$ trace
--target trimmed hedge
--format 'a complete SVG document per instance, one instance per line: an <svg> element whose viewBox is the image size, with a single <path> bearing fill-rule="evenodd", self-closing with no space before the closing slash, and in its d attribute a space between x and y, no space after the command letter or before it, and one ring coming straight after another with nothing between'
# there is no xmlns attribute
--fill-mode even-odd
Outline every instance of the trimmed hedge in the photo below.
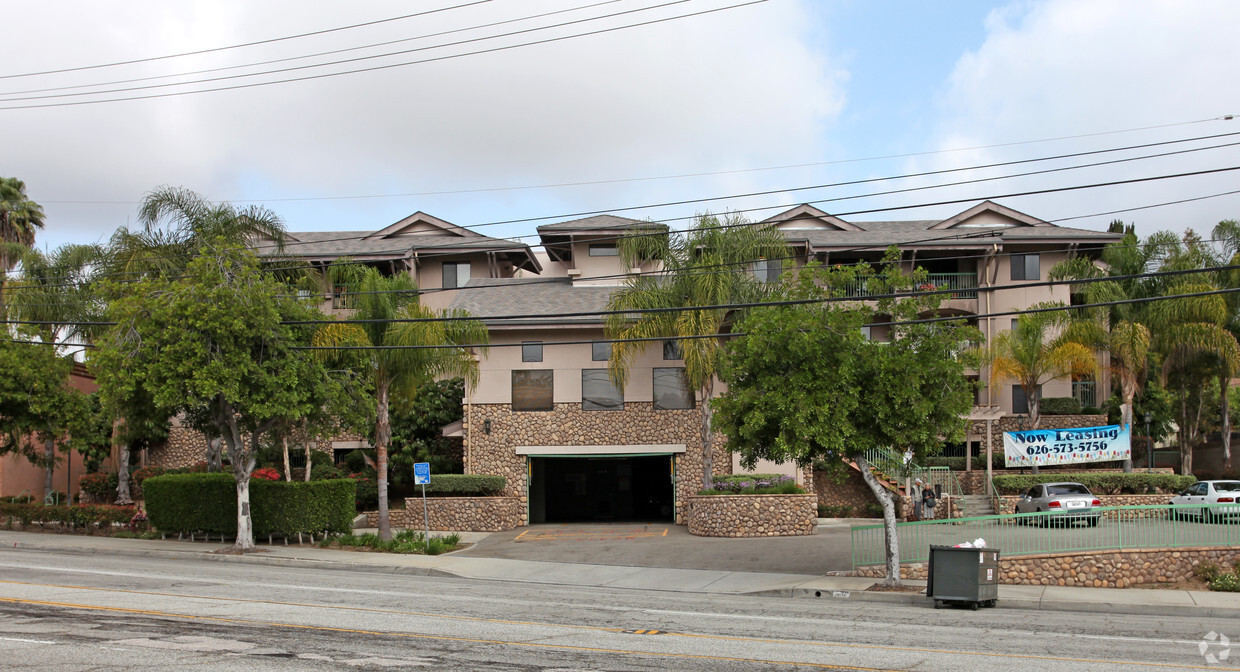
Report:
<svg viewBox="0 0 1240 672"><path fill-rule="evenodd" d="M1039 409L1043 415L1077 415L1081 414L1082 407L1080 401L1074 397L1048 397L1040 400Z"/></svg>
<svg viewBox="0 0 1240 672"><path fill-rule="evenodd" d="M286 536L316 532L343 532L351 529L356 485L352 479L293 482L252 479L250 483L251 518L255 536L277 535ZM164 532L204 532L209 534L236 535L236 483L232 475L216 473L168 474L150 478L143 484L151 527Z"/></svg>
<svg viewBox="0 0 1240 672"><path fill-rule="evenodd" d="M34 523L44 524L53 523L75 527L96 528L109 532L114 524L122 524L129 523L136 512L132 507L120 507L104 505L66 505L46 506L40 503L27 502L19 503L9 501L0 503L0 518L8 523L19 522L24 528Z"/></svg>
<svg viewBox="0 0 1240 672"><path fill-rule="evenodd" d="M1058 482L1077 482L1086 486L1095 494L1143 494L1152 489L1157 493L1172 494L1180 492L1197 481L1196 477L1167 474L1153 474L1143 473L1087 474L1057 473L1055 474L1023 475L1003 475L994 477L994 486L999 494L1023 494L1036 484Z"/></svg>
<svg viewBox="0 0 1240 672"><path fill-rule="evenodd" d="M506 478L502 476L482 475L447 474L432 475L429 483L426 487L426 496L451 497L496 496L503 492L506 484ZM416 489L420 495L421 489L419 485Z"/></svg>

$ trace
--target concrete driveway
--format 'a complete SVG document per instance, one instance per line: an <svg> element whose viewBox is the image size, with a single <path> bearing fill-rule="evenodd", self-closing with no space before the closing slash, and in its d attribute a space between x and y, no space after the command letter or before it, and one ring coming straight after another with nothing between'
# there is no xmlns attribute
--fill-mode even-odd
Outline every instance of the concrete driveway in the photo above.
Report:
<svg viewBox="0 0 1240 672"><path fill-rule="evenodd" d="M685 526L668 523L601 523L536 525L488 535L473 546L453 555L495 558L623 566L802 574L820 574L851 569L850 524L874 524L872 520L823 519L813 535L805 536L733 539L693 536Z"/></svg>

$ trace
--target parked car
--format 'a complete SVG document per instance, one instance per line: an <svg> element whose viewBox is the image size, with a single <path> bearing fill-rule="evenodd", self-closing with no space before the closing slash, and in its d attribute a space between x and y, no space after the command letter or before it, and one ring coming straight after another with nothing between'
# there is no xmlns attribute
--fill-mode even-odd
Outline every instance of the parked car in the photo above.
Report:
<svg viewBox="0 0 1240 672"><path fill-rule="evenodd" d="M1039 517L1038 522L1044 524L1051 522L1073 523L1083 521L1092 527L1097 525L1102 513L1095 508L1101 506L1101 501L1094 496L1084 484L1071 482L1036 484L1016 502L1015 513L1049 512L1051 515Z"/></svg>
<svg viewBox="0 0 1240 672"><path fill-rule="evenodd" d="M1185 506L1202 505L1201 509L1172 509L1173 517L1184 516L1196 516L1204 522L1240 517L1240 506L1216 506L1240 502L1240 480L1208 480L1197 482L1170 500L1170 504L1176 506Z"/></svg>

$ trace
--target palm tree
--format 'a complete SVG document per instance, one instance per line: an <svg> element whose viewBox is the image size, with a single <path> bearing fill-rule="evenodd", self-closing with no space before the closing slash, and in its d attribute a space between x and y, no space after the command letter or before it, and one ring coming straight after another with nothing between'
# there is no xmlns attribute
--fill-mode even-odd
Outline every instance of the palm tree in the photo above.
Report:
<svg viewBox="0 0 1240 672"><path fill-rule="evenodd" d="M113 294L122 293L124 284L154 277L177 278L203 246L220 240L243 245L271 241L277 251L282 249L285 238L284 224L278 215L261 205L238 208L228 203L212 203L192 190L176 187L161 186L146 194L139 209L139 229L120 228L112 236L105 250L102 275L115 280ZM113 440L119 451L118 478L118 503L130 502L128 478L129 444L126 435L141 431L148 423L136 423L134 427L127 427L119 409L114 424ZM207 460L215 472L220 470L222 443L207 437ZM138 399L145 395L135 394L134 411L144 408Z"/></svg>
<svg viewBox="0 0 1240 672"><path fill-rule="evenodd" d="M6 275L16 265L24 250L33 248L35 240L35 231L44 228L44 213L42 207L37 203L28 199L24 182L17 178L0 178L0 317L5 314L3 293Z"/></svg>
<svg viewBox="0 0 1240 672"><path fill-rule="evenodd" d="M469 385L477 385L478 364L469 345L488 343L489 335L484 325L463 311L437 312L418 303L416 285L408 275L385 277L373 268L341 264L330 269L333 282L348 286L353 294L349 302L354 312L348 319L326 324L318 329L311 340L315 347L360 347L366 349L330 351L325 356L357 367L371 376L376 401L375 438L379 523L379 536L385 540L391 539L387 484L388 446L391 436L389 409L392 395L412 400L421 387L440 377L464 377ZM391 320L428 320L413 322L395 322Z"/></svg>
<svg viewBox="0 0 1240 672"><path fill-rule="evenodd" d="M1028 408L1029 429L1038 429L1040 424L1040 387L1045 383L1068 376L1093 374L1098 368L1093 348L1081 342L1080 335L1070 330L1071 316L1063 310L1023 313L1012 330L1000 332L991 347L991 374L994 381L1013 380L1023 389ZM1032 310L1063 307L1060 302L1046 302L1033 305ZM1038 472L1035 464L1033 471Z"/></svg>
<svg viewBox="0 0 1240 672"><path fill-rule="evenodd" d="M1223 220L1212 231L1213 238L1223 244L1231 266L1240 265L1240 223L1235 220ZM1221 433L1224 457L1224 470L1231 471L1231 427L1228 404L1231 379L1220 377L1219 381L1222 413ZM1240 334L1240 297L1234 292L1226 295L1228 311L1227 329L1234 337ZM1240 288L1240 270L1229 270L1219 273L1218 285L1231 289Z"/></svg>
<svg viewBox="0 0 1240 672"><path fill-rule="evenodd" d="M721 220L709 215L700 216L691 229L682 234L651 236L647 233L630 235L620 240L621 255L629 266L651 261L661 264L659 273L629 276L624 287L610 296L608 311L645 310L654 312L614 313L605 318L605 337L614 341L609 366L614 383L623 390L631 365L650 343L633 339L678 339L688 386L697 392L701 414L702 476L704 488L710 488L713 476L712 392L719 369L722 344L718 337L738 316L737 309L667 310L680 308L751 303L769 295L772 285L756 279L754 275L782 269L783 260L791 256L785 237L777 228L751 224L735 215Z"/></svg>
<svg viewBox="0 0 1240 672"><path fill-rule="evenodd" d="M1103 248L1100 267L1087 257L1077 257L1061 262L1051 269L1050 279L1094 280L1073 287L1073 291L1081 294L1087 303L1107 303L1152 296L1158 293L1158 280L1139 277L1177 241L1166 234L1154 234L1143 245L1136 236L1134 228L1117 221L1112 223L1111 231L1125 234L1123 240ZM1094 338L1111 352L1110 368L1120 388L1121 425L1131 429L1133 421L1133 404L1145 381L1151 337L1148 327L1144 324L1146 304L1116 303L1106 308L1090 309L1085 317L1097 328ZM1131 472L1133 462L1130 458L1124 461L1124 472Z"/></svg>

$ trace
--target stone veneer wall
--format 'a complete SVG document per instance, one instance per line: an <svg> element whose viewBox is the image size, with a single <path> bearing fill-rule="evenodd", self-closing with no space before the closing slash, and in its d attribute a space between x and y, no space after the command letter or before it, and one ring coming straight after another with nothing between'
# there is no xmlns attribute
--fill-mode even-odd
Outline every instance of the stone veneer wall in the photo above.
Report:
<svg viewBox="0 0 1240 672"><path fill-rule="evenodd" d="M1108 425L1108 416L1102 414L1096 415L1044 415L1040 416L1038 429L1045 430L1100 426ZM1003 452L1002 436L1003 432L1025 431L1030 429L1028 417L1024 415L1006 415L993 423L994 452L999 453ZM970 426L969 433L981 438L982 444L980 448L980 453L985 455L986 421L973 421Z"/></svg>
<svg viewBox="0 0 1240 672"><path fill-rule="evenodd" d="M421 497L406 499L406 508L389 510L389 522L396 527L419 529L428 522L431 531L458 531L491 532L511 530L523 525L525 514L525 504L519 497L426 497L426 519L423 515L423 501ZM378 527L378 511L369 511L365 513L369 527Z"/></svg>
<svg viewBox="0 0 1240 672"><path fill-rule="evenodd" d="M148 451L147 464L151 466L159 466L167 469L187 467L206 460L207 442L202 433L187 427L173 426L163 445L151 447ZM341 433L332 437L332 440L357 441L365 438L353 433ZM331 444L329 440L317 442L318 447L313 449L331 454ZM290 441L290 452L294 452L294 446ZM223 457L227 460L227 452L225 447ZM248 444L248 436L242 439ZM301 450L299 445L296 450Z"/></svg>
<svg viewBox="0 0 1240 672"><path fill-rule="evenodd" d="M506 480L505 496L521 498L523 509L529 505L526 487L526 458L514 452L517 446L584 446L650 444L685 444L686 452L675 456L677 478L676 499L676 523L684 523L684 501L701 490L702 458L699 409L655 410L651 402L626 402L624 411L582 411L580 403L557 403L551 412L514 412L508 404L467 404L464 426L465 440L465 473L503 476ZM713 465L715 474L730 473L731 460L724 446L726 439L717 433L714 438ZM486 420L490 420L490 434L483 430Z"/></svg>
<svg viewBox="0 0 1240 672"><path fill-rule="evenodd" d="M1174 583L1190 579L1194 567L1205 562L1215 563L1224 569L1232 567L1240 558L1240 548L1198 548L1121 550L1098 551L1008 558L1000 558L1000 584L1074 586L1114 588L1137 587L1145 584ZM901 578L923 580L927 578L928 565L921 563L901 565ZM876 566L858 569L851 575L878 578L885 576L884 567Z"/></svg>
<svg viewBox="0 0 1240 672"><path fill-rule="evenodd" d="M1102 507L1158 505L1165 505L1170 503L1170 498L1174 495L1166 494L1156 494L1152 495L1095 495L1101 502ZM1163 509L1155 509L1146 512L1138 511L1110 511L1104 512L1105 518L1114 519L1120 513L1124 513L1124 520L1150 516L1155 517L1165 517L1167 510ZM996 513L1008 514L1013 513L1015 504L1020 497L1016 495L1000 495L1000 504L996 508Z"/></svg>
<svg viewBox="0 0 1240 672"><path fill-rule="evenodd" d="M686 515L689 533L700 536L723 537L757 537L813 535L817 517L817 494L773 494L768 495L692 495L687 498Z"/></svg>

